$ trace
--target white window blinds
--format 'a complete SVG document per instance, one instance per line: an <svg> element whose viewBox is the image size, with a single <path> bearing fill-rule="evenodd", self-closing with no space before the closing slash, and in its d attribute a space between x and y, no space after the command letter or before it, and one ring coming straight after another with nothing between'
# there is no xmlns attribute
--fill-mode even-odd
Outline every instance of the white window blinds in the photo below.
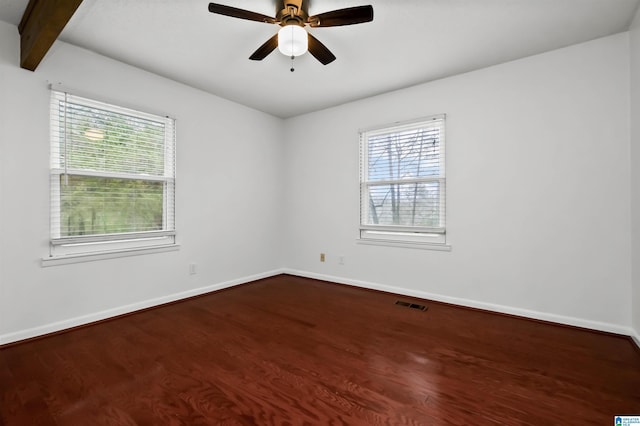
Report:
<svg viewBox="0 0 640 426"><path fill-rule="evenodd" d="M173 119L132 110L52 90L51 106L51 245L77 244L93 242L155 238L172 238L175 234L175 125Z"/></svg>
<svg viewBox="0 0 640 426"><path fill-rule="evenodd" d="M403 235L430 234L444 234L446 229L445 200L445 116L439 115L417 121L361 132L360 136L361 160L361 237L371 237L373 233L395 234L401 240Z"/></svg>

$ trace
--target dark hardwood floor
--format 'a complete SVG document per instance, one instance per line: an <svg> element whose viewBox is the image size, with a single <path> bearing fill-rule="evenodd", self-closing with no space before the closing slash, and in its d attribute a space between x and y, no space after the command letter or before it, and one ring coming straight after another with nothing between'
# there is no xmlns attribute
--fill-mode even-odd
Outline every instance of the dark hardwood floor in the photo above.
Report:
<svg viewBox="0 0 640 426"><path fill-rule="evenodd" d="M414 425L612 425L615 414L640 414L640 353L627 338L548 324L284 275L0 349L0 424L5 425L358 425L363 424ZM399 299L428 305L426 312L394 304Z"/></svg>

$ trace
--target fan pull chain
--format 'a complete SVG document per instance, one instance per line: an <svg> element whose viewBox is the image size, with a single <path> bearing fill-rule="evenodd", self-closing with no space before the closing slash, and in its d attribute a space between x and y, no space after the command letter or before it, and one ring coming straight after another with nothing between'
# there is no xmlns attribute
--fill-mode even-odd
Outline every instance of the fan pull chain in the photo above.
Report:
<svg viewBox="0 0 640 426"><path fill-rule="evenodd" d="M293 36L294 32L294 28L295 27L291 26L291 36L292 34L291 41L291 53L292 51L291 59L292 65L290 71L294 73L295 69L293 65L295 57L293 53L294 51L294 38ZM292 16L294 15L294 11L292 7L291 12L292 12Z"/></svg>

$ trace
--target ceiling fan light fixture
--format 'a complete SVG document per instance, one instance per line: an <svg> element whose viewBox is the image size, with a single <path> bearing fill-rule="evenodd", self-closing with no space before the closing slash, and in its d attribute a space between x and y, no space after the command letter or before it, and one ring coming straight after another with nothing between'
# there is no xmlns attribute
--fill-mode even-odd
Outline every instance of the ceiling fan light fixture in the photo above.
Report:
<svg viewBox="0 0 640 426"><path fill-rule="evenodd" d="M292 25L287 25L281 28L278 33L278 48L281 53L287 56L299 56L305 53L308 49L308 35L305 29L299 25L291 24Z"/></svg>

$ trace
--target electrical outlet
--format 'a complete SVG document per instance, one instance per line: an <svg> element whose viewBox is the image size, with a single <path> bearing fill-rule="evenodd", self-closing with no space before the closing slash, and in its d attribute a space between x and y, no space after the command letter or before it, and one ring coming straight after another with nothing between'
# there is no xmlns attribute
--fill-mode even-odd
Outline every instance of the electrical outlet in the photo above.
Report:
<svg viewBox="0 0 640 426"><path fill-rule="evenodd" d="M345 258L344 256L340 256L339 255L338 260L339 265L344 265L345 263Z"/></svg>
<svg viewBox="0 0 640 426"><path fill-rule="evenodd" d="M197 272L197 265L194 263L190 263L189 266L189 274L191 275L195 275Z"/></svg>
<svg viewBox="0 0 640 426"><path fill-rule="evenodd" d="M320 262L325 262L325 253L320 253Z"/></svg>

